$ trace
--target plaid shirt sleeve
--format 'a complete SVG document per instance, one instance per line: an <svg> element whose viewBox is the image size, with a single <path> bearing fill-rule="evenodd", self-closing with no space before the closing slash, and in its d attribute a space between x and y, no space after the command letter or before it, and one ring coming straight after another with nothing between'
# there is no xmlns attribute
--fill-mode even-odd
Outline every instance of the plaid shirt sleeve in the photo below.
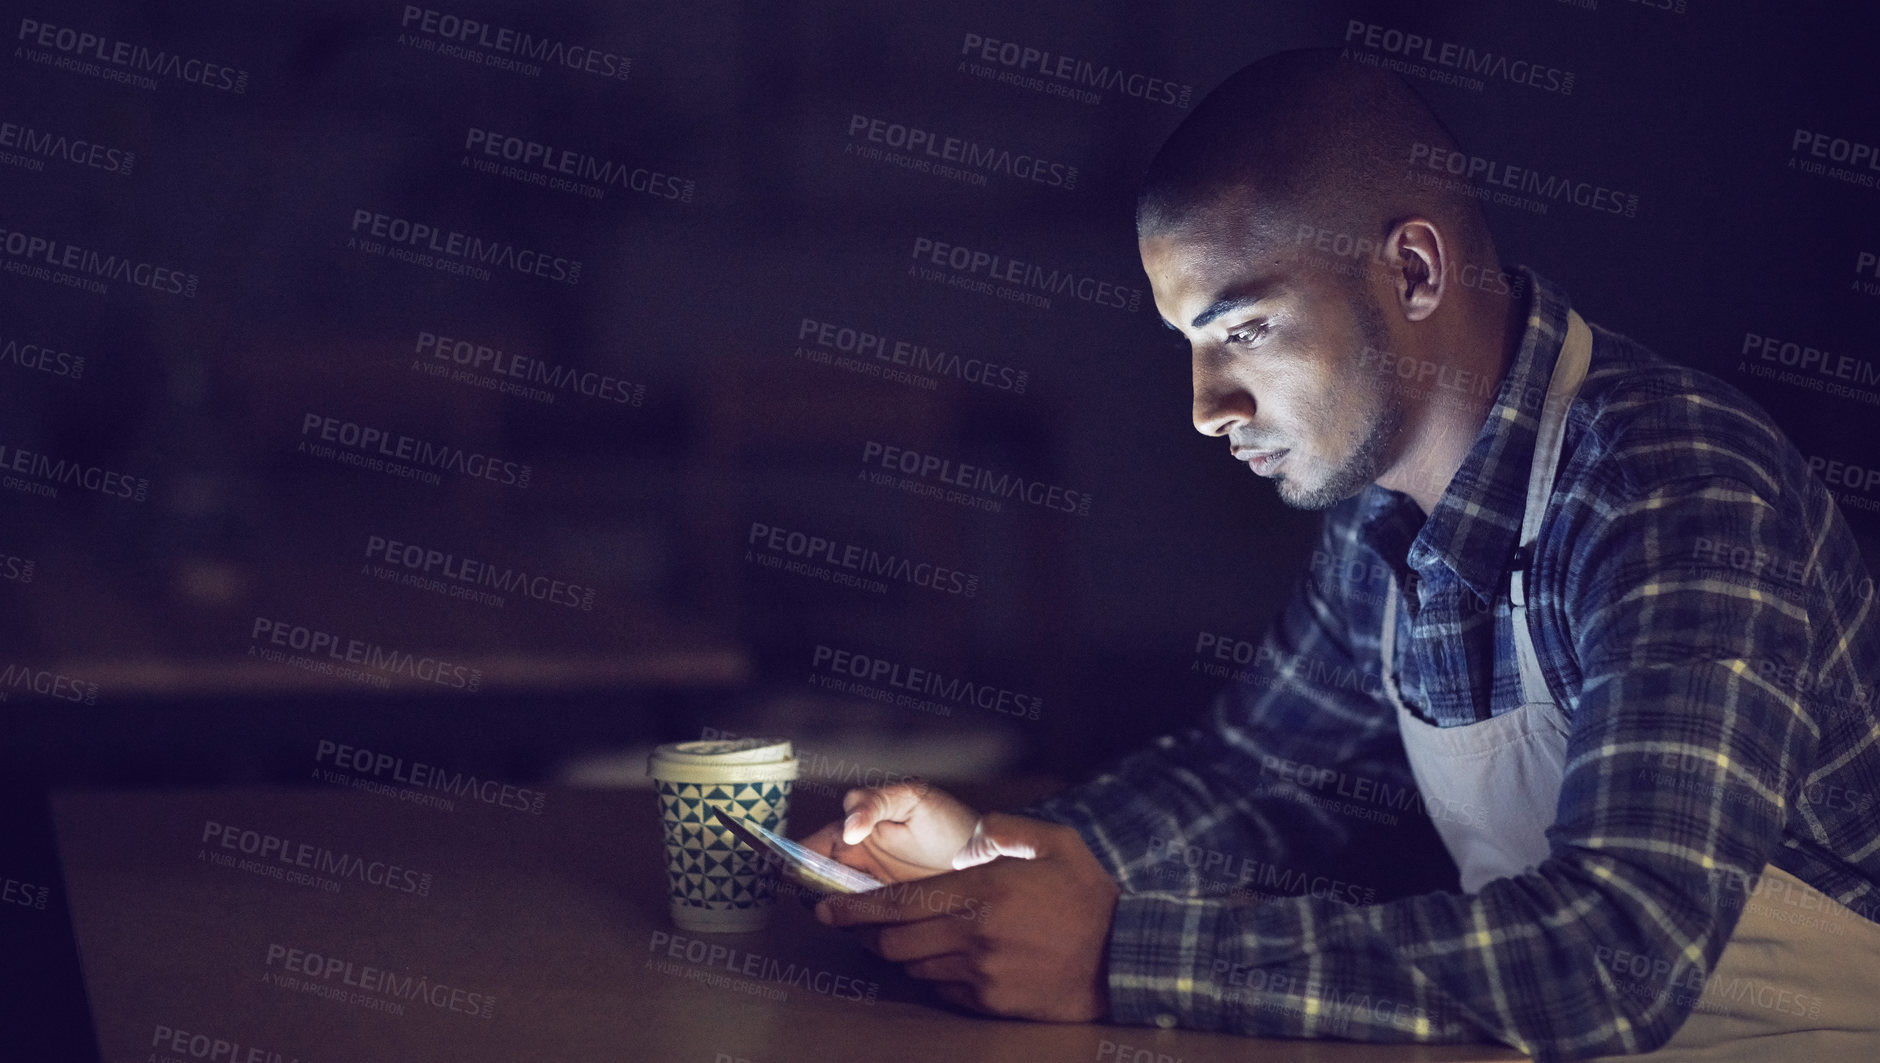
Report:
<svg viewBox="0 0 1880 1063"><path fill-rule="evenodd" d="M1792 685L1771 680L1811 668L1811 623L1792 575L1821 549L1792 494L1778 499L1774 484L1709 474L1634 484L1617 474L1581 487L1540 545L1565 561L1536 572L1537 606L1551 593L1579 669L1563 787L1548 859L1531 872L1489 883L1476 895L1437 891L1364 906L1321 895L1251 902L1158 889L1149 873L1170 841L1285 862L1351 827L1306 806L1255 799L1249 785L1268 756L1320 764L1385 766L1397 737L1394 718L1372 698L1268 667L1264 689L1217 700L1208 726L1160 742L1083 786L1025 811L1075 825L1123 888L1108 943L1109 990L1115 1020L1293 1037L1338 1037L1369 1041L1502 1041L1544 1060L1651 1051L1678 1030L1741 913L1745 893L1718 884L1754 877L1773 856L1822 734ZM1267 644L1279 662L1296 649L1353 669L1362 666L1323 580L1309 579ZM1617 955L1659 973L1642 984L1618 975ZM1738 549L1771 562L1745 568L1730 561ZM1655 782L1671 761L1683 766L1670 785Z"/></svg>
<svg viewBox="0 0 1880 1063"><path fill-rule="evenodd" d="M1419 805L1391 707L1373 695L1381 688L1374 660L1367 665L1345 638L1346 622L1337 612L1335 566L1317 565L1300 580L1289 602L1245 669L1215 697L1201 721L1121 759L1080 787L1036 803L1018 813L1074 826L1125 893L1174 889L1184 893L1319 892L1365 901L1375 896L1379 853L1417 849L1423 857L1399 889L1454 887L1454 870L1426 817L1340 799L1319 782L1332 771L1372 793L1403 795L1395 805ZM1330 557L1335 542L1349 548L1354 534L1347 521L1327 519L1317 557Z"/></svg>

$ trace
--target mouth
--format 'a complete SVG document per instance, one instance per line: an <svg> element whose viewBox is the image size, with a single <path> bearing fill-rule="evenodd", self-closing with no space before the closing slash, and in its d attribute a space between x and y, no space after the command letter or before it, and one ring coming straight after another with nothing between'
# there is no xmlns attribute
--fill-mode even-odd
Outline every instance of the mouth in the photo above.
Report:
<svg viewBox="0 0 1880 1063"><path fill-rule="evenodd" d="M1283 459L1290 451L1289 447L1270 451L1236 451L1233 456L1238 460L1245 461L1254 473L1261 476L1270 476Z"/></svg>

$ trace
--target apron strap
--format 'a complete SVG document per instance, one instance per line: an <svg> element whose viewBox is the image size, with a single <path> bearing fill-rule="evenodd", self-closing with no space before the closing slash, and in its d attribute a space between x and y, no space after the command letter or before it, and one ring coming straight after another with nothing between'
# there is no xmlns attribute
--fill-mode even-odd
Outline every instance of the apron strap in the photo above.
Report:
<svg viewBox="0 0 1880 1063"><path fill-rule="evenodd" d="M1389 584L1380 632L1381 684L1392 707L1400 711L1406 711L1394 673L1396 633L1396 618L1399 593L1394 575L1387 580Z"/></svg>
<svg viewBox="0 0 1880 1063"><path fill-rule="evenodd" d="M1547 503L1552 494L1564 438L1565 414L1577 395L1590 362L1591 330L1576 311L1567 311L1567 335L1558 356L1540 418L1531 466L1520 537L1511 574L1511 626L1525 703L1554 701L1536 650L1526 598L1525 579ZM1383 688L1393 707L1403 708L1394 672L1398 587L1392 578L1387 594L1380 637Z"/></svg>
<svg viewBox="0 0 1880 1063"><path fill-rule="evenodd" d="M1554 369L1540 418L1530 472L1521 530L1511 572L1512 633L1526 703L1554 701L1535 648L1527 605L1525 581L1548 500L1552 494L1563 443L1566 413L1576 396L1589 365L1592 339L1589 327L1575 311L1567 311L1567 333Z"/></svg>

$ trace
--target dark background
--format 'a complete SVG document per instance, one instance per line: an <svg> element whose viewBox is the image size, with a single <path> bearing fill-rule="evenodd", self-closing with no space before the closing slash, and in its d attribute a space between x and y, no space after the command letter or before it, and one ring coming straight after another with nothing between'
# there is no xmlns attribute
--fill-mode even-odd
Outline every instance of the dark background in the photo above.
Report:
<svg viewBox="0 0 1880 1063"><path fill-rule="evenodd" d="M1200 632L1256 641L1299 570L1314 524L1189 429L1187 350L1157 322L1132 239L1133 183L1185 109L1102 88L1094 104L973 75L961 47L970 33L1162 79L1200 95L1243 63L1284 47L1339 45L1356 19L1573 71L1570 95L1489 79L1480 91L1411 79L1473 153L1637 195L1635 218L1553 202L1545 214L1487 205L1504 261L1537 268L1591 319L1740 386L1765 404L1806 455L1866 469L1880 463L1875 434L1880 188L1792 168L1796 130L1880 144L1871 29L1844 24L1841 6L1639 2L1310 3L806 4L449 3L433 9L628 59L624 80L545 63L536 77L426 50L398 2L158 5L67 1L0 5L9 39L30 19L245 70L241 93L157 75L154 91L44 64L13 38L0 62L0 121L136 154L129 174L6 148L32 164L0 164L0 228L196 274L193 298L112 280L106 293L0 272L0 344L35 344L85 359L77 379L0 360L0 444L148 480L142 502L60 484L56 497L0 490L0 663L10 677L60 675L96 696L76 703L15 682L2 688L8 837L1 874L61 891L41 795L48 786L304 782L321 738L519 781L620 779L645 745L719 730L780 732L866 768L966 779L1018 773L1066 781L1197 711L1215 682L1191 670ZM309 411L530 465L526 490L445 472L435 487L299 453ZM346 247L361 208L581 261L578 285L495 269L480 282ZM753 521L858 544L978 577L971 597L892 582L884 595L768 569L744 556ZM848 650L1041 698L1036 721L956 703L946 715L841 695L808 682L817 645ZM364 570L374 534L594 589L591 611L511 594L499 608L382 581ZM794 353L807 318L1025 370L1023 395L941 375L931 390L813 363ZM909 275L920 237L990 252L1142 291L1136 312L1055 295L1045 310ZM988 173L980 186L849 154L856 114L1076 166L1074 190ZM257 620L280 621L478 669L475 693L388 672L381 690L250 656ZM690 181L689 202L611 185L600 200L473 171L463 145L477 127ZM428 375L413 344L427 330L642 386L638 406L557 390L550 404ZM870 440L1091 495L1087 516L1006 500L996 513L861 480ZM53 1019L34 1027L84 1045L70 942L41 919L8 954L8 999ZM1854 398L1751 375L1744 336L1771 336L1860 360ZM1880 537L1880 490L1832 484L1863 544Z"/></svg>

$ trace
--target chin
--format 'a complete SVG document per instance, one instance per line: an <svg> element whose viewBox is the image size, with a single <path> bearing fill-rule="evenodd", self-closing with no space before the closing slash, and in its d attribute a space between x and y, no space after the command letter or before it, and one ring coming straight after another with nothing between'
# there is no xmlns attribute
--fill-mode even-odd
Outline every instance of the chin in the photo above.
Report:
<svg viewBox="0 0 1880 1063"><path fill-rule="evenodd" d="M1326 499L1321 491L1310 487L1299 487L1282 480L1276 484L1277 493L1281 501L1290 508L1307 511L1313 511L1325 509L1336 503L1337 499Z"/></svg>
<svg viewBox="0 0 1880 1063"><path fill-rule="evenodd" d="M1348 490L1342 490L1340 485L1324 480L1302 483L1283 476L1275 479L1276 490L1282 502L1291 508L1306 511L1316 511L1328 509L1361 491L1365 485L1361 484Z"/></svg>

